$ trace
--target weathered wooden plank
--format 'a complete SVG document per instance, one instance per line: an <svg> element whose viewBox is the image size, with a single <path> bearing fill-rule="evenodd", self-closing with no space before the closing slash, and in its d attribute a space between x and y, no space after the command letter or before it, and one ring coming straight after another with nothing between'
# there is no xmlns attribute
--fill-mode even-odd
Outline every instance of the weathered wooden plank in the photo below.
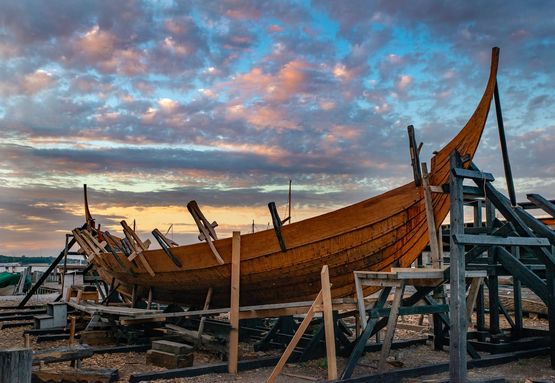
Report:
<svg viewBox="0 0 555 383"><path fill-rule="evenodd" d="M7 382L30 383L31 379L32 351L30 348L26 348L22 349L18 348L17 349L5 350L0 350L0 380L3 382Z"/></svg>
<svg viewBox="0 0 555 383"><path fill-rule="evenodd" d="M473 170L466 169L461 167L451 169L452 174L460 178L465 178L474 180L487 181L492 182L495 180L492 174L490 173ZM450 185L450 191L452 188Z"/></svg>
<svg viewBox="0 0 555 383"><path fill-rule="evenodd" d="M451 170L452 174L449 181L450 189L450 228L451 232L450 239L450 291L449 312L451 321L450 332L449 360L450 362L450 380L454 382L466 382L467 370L466 360L467 346L466 336L467 334L466 305L465 292L466 294L465 273L465 257L464 246L455 242L454 235L464 233L464 200L462 188L463 183L462 174L465 177L476 177L476 173L457 172L462 165L459 153L455 152L451 153L450 162ZM482 177L483 173L478 176Z"/></svg>
<svg viewBox="0 0 555 383"><path fill-rule="evenodd" d="M94 369L90 368L82 369L84 368L60 367L61 366L54 368L34 368L32 371L33 382L76 382L107 383L116 382L119 378L119 373L117 369L102 369L98 368Z"/></svg>
<svg viewBox="0 0 555 383"><path fill-rule="evenodd" d="M33 356L33 365L37 365L43 363L47 364L50 363L56 363L65 361L76 360L86 358L92 356L93 352L92 348L86 345L76 345L69 347L62 347L60 348L36 351Z"/></svg>
<svg viewBox="0 0 555 383"><path fill-rule="evenodd" d="M550 246L550 242L546 238L528 237L504 237L489 235L484 235L462 234L453 234L453 238L456 244L463 245L477 245L500 246Z"/></svg>

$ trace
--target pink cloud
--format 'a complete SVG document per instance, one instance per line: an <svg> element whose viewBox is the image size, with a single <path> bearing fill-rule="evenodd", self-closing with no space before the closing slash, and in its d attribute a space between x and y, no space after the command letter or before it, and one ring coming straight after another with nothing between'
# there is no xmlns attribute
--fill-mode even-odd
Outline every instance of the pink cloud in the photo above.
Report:
<svg viewBox="0 0 555 383"><path fill-rule="evenodd" d="M405 91L408 86L412 83L412 77L408 75L401 75L396 85L397 90L401 92Z"/></svg>
<svg viewBox="0 0 555 383"><path fill-rule="evenodd" d="M280 26L276 24L274 24L269 26L268 25L267 31L271 33L278 33L283 31L283 28Z"/></svg>

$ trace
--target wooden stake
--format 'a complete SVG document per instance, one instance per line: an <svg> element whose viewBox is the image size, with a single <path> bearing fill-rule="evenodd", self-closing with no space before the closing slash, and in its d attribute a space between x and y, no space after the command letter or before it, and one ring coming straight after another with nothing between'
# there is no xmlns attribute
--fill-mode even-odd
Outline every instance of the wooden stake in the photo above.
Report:
<svg viewBox="0 0 555 383"><path fill-rule="evenodd" d="M335 342L334 325L332 306L331 293L331 286L329 278L329 270L327 265L323 265L321 272L321 276L323 308L324 324L325 332L326 348L328 371L328 380L333 380L337 379L337 368Z"/></svg>
<svg viewBox="0 0 555 383"><path fill-rule="evenodd" d="M231 328L229 336L228 372L231 374L237 374L238 354L239 332L239 308L240 286L240 249L241 237L239 231L234 231L232 239L231 291L230 312L230 322Z"/></svg>
<svg viewBox="0 0 555 383"><path fill-rule="evenodd" d="M147 302L147 306L146 309L149 310L150 310L152 302L152 296L153 294L152 287L149 287Z"/></svg>
<svg viewBox="0 0 555 383"><path fill-rule="evenodd" d="M75 332L76 318L75 316L71 316L70 319L70 331L69 346L71 346L74 344L75 340Z"/></svg>
<svg viewBox="0 0 555 383"><path fill-rule="evenodd" d="M202 342L201 341L202 335L203 334L204 326L206 318L205 316L202 316L200 320L198 331L198 343ZM208 310L209 308L210 303L213 291L212 287L211 286L208 290L203 310Z"/></svg>
<svg viewBox="0 0 555 383"><path fill-rule="evenodd" d="M31 348L30 334L26 334L28 333L24 334L24 348Z"/></svg>

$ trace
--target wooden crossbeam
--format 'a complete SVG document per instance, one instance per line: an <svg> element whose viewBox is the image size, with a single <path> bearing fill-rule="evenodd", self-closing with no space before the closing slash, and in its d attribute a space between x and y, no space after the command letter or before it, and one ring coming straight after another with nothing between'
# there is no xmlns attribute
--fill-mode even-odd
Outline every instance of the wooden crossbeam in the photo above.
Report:
<svg viewBox="0 0 555 383"><path fill-rule="evenodd" d="M81 249L86 256L88 261L91 262L97 254L89 244L84 238L81 233L81 229L75 229L71 231L75 240L79 245Z"/></svg>
<svg viewBox="0 0 555 383"><path fill-rule="evenodd" d="M154 278L155 274L152 268L144 256L143 251L148 249L150 243L149 239L143 243L134 230L129 227L125 220L123 220L120 222L123 228L125 236L126 236L130 244L133 248L133 253L127 258L131 261L136 257L138 257L146 271Z"/></svg>
<svg viewBox="0 0 555 383"><path fill-rule="evenodd" d="M196 223L200 233L198 237L200 241L206 241L208 244L214 256L219 264L223 264L225 263L214 245L213 241L218 239L217 235L214 229L217 225L217 222L208 223L209 222L201 211L196 201L192 200L187 204L187 208Z"/></svg>

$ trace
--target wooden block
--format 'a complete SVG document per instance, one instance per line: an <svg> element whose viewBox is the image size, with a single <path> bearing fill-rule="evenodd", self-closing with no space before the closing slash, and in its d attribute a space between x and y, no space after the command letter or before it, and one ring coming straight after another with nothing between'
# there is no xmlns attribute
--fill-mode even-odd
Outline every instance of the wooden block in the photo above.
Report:
<svg viewBox="0 0 555 383"><path fill-rule="evenodd" d="M147 363L155 365L161 367L169 368L169 369L189 367L193 365L194 354L190 353L186 355L173 355L173 354L157 350L148 350L147 352L146 359Z"/></svg>
<svg viewBox="0 0 555 383"><path fill-rule="evenodd" d="M80 331L80 344L86 344L91 346L112 344L116 342L112 335L110 331L100 330L91 330L87 331Z"/></svg>
<svg viewBox="0 0 555 383"><path fill-rule="evenodd" d="M152 349L155 350L161 351L175 355L185 355L193 352L193 347L187 344L181 343L165 340L161 340L157 341L152 341Z"/></svg>

